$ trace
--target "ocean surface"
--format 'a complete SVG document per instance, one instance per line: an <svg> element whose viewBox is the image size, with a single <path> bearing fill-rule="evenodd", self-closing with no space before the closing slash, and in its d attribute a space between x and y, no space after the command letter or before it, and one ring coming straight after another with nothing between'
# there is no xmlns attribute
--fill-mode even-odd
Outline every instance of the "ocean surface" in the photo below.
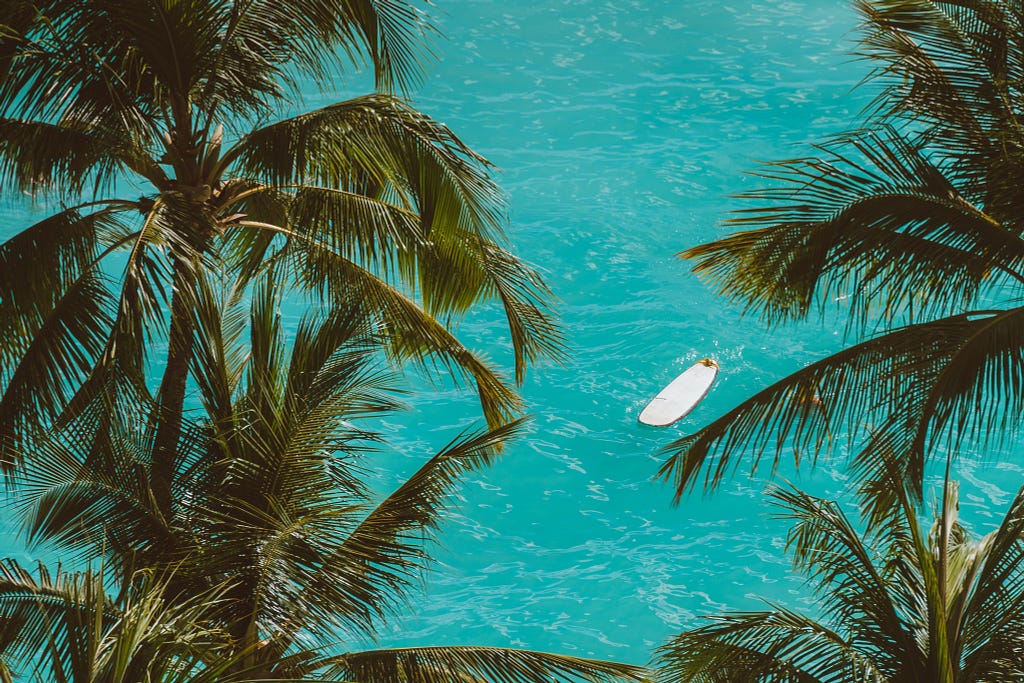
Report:
<svg viewBox="0 0 1024 683"><path fill-rule="evenodd" d="M669 635L700 623L700 615L759 606L759 597L800 609L813 609L813 598L783 552L786 526L772 517L762 495L769 473L741 471L713 494L689 496L673 508L671 489L652 480L667 442L696 429L768 384L842 346L842 329L816 319L774 331L714 294L675 253L724 234L723 219L740 204L729 195L754 186L756 163L806 154L806 144L851 127L872 93L855 87L869 67L851 57L857 19L849 3L840 1L604 0L437 0L436 12L445 34L430 76L414 96L418 107L450 126L465 142L496 164L511 207L509 236L518 254L541 269L556 295L572 355L566 365L533 368L522 391L533 417L528 436L511 445L498 465L466 482L461 501L440 534L436 566L404 617L391 621L380 645L473 644L520 647L643 663ZM466 427L481 423L473 395L412 379L411 410L380 425L397 449L379 485L387 488ZM722 373L705 402L676 426L660 429L640 426L636 417L646 401L683 369L706 355L718 360ZM1003 512L1022 477L1014 464L977 465L968 452L961 470L965 514L982 525ZM493 308L466 319L459 334L512 371L501 315ZM786 476L820 495L841 495L849 486L841 458ZM8 519L0 543L7 555L26 558ZM11 235L26 212L6 205L0 234Z"/></svg>

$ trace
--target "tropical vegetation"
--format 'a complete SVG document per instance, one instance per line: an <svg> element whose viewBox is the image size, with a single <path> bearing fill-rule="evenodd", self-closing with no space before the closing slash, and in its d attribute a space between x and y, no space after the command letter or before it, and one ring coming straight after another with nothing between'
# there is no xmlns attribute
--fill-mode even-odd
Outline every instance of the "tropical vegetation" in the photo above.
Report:
<svg viewBox="0 0 1024 683"><path fill-rule="evenodd" d="M1019 491L996 529L976 539L959 523L958 483L947 478L931 527L924 527L920 506L894 459L889 476L872 484L882 487L895 500L879 509L869 494L862 502L862 511L873 517L872 531L865 532L834 503L791 488L774 488L768 492L782 517L793 522L787 541L797 570L815 585L815 613L808 614L772 604L764 611L729 613L713 617L711 623L678 635L658 650L659 679L667 683L757 682L846 683L859 682L884 683L909 681L959 683L1022 680L1024 671L1024 530L1024 487Z"/></svg>
<svg viewBox="0 0 1024 683"><path fill-rule="evenodd" d="M1024 487L1018 492L996 530L975 539L959 521L958 484L952 479L959 444L995 444L1017 426L1024 406L1020 293L1024 278L1024 220L1018 190L1024 184L1022 110L1024 7L1012 0L963 0L944 4L920 0L857 0L863 22L859 54L876 65L868 81L881 86L862 127L824 142L811 156L770 164L757 173L769 186L740 195L758 204L737 213L729 222L741 231L682 252L727 295L776 325L806 318L813 311L846 320L847 332L868 338L797 371L747 400L704 428L671 444L659 475L674 484L676 501L694 486L714 487L746 458L752 468L767 454L775 471L785 453L813 461L837 444L852 452L861 520L848 519L840 505L793 488L772 487L768 496L792 525L787 542L797 570L815 584L815 613L806 614L770 603L765 611L726 613L669 641L657 654L663 681L932 682L1010 681L1024 679L1024 546ZM938 452L945 454L945 474L930 529L925 496Z"/></svg>
<svg viewBox="0 0 1024 683"><path fill-rule="evenodd" d="M488 422L496 427L522 410L518 397L498 371L459 341L446 326L482 300L498 301L507 315L518 380L530 361L559 355L560 339L541 279L503 246L504 201L484 161L448 130L393 93L419 78L432 25L408 2L304 0L266 1L200 0L111 3L100 0L4 0L0 74L0 181L5 188L61 200L61 210L10 238L0 249L0 340L3 393L0 399L0 465L9 470L25 459L49 427L72 416L101 393L112 402L153 398L150 420L158 424L151 485L158 504L169 507L168 476L177 455L200 319L198 309L219 282L247 284L275 264L285 287L326 304L359 302L395 357L444 366L475 382ZM346 61L371 65L379 91L302 113L291 111L299 87L333 88Z"/></svg>
<svg viewBox="0 0 1024 683"><path fill-rule="evenodd" d="M237 682L253 679L261 671L243 666L244 650L229 652L216 646L224 637L206 618L212 607L223 598L217 589L183 599L169 600L166 577L139 574L115 603L106 593L101 571L67 572L59 568L53 575L42 565L35 575L8 559L0 565L0 592L4 605L4 617L0 624L0 644L6 661L0 659L0 681L32 680L41 682L100 681L127 683L138 681L162 681L166 683ZM29 664L20 675L7 662Z"/></svg>
<svg viewBox="0 0 1024 683"><path fill-rule="evenodd" d="M1024 332L1021 287L1024 282L1024 220L1019 188L1024 185L1024 113L1022 45L1024 10L1016 0L967 0L940 4L926 0L857 0L862 21L859 54L876 66L868 83L881 85L861 129L836 136L815 148L815 155L766 165L759 173L768 187L741 195L757 204L739 211L729 223L741 231L682 253L726 295L775 324L807 318L813 310L846 321L847 331L868 336L846 349L800 369L753 396L697 432L671 443L660 475L674 484L676 496L697 485L714 486L744 459L753 468L764 455L776 466L787 453L813 461L847 436L857 472L875 469L881 453L899 452L919 498L926 461L936 446L955 448L961 442L991 443L1017 422L1024 408Z"/></svg>
<svg viewBox="0 0 1024 683"><path fill-rule="evenodd" d="M382 446L382 436L358 423L397 408L395 382L379 353L379 333L356 305L308 314L289 340L278 315L281 287L263 278L245 303L237 296L206 302L195 373L205 407L202 422L183 421L182 449L171 473L172 516L163 518L144 477L156 446L154 425L138 419L137 405L94 404L48 439L15 473L15 502L30 542L45 541L78 564L100 561L107 579L119 586L110 629L120 625L123 603L143 602L136 584L161 577L161 600L176 609L192 604L189 620L203 629L210 644L201 663L220 652L216 665L232 677L255 671L264 679L322 674L345 681L454 680L466 677L503 682L636 678L640 668L527 651L462 646L346 651L347 644L371 642L386 622L407 603L429 562L430 538L443 520L454 489L465 475L489 464L502 444L519 431L522 421L462 435L428 458L387 496L378 496L368 483ZM47 591L34 590L24 581L0 586L0 623L36 623L44 617L22 618L20 612L41 601L49 614L55 594L67 610L101 614L93 603L75 602L80 580L44 581ZM5 649L0 641L0 657L29 669L37 649ZM76 632L69 629L57 636L60 652L68 651ZM195 603L208 605L197 615ZM201 667L196 681L209 673ZM102 638L117 639L102 629Z"/></svg>
<svg viewBox="0 0 1024 683"><path fill-rule="evenodd" d="M522 404L510 381L452 332L461 316L481 302L495 301L505 312L518 383L531 362L560 357L563 344L540 276L508 250L503 235L504 205L486 161L401 96L422 74L435 28L410 3L361 0L1 0L0 16L0 188L27 193L57 211L0 244L0 465L28 540L62 553L74 571L4 563L0 580L0 680L26 675L45 681L178 681L292 679L363 681L602 681L640 678L638 667L530 651L465 646L359 650L405 602L429 562L431 539L461 478L491 462L505 441L520 431ZM383 439L368 419L399 408L394 367L404 361L475 384L488 427L464 433L426 459L387 496L373 491ZM300 89L332 90L348 66L368 65L377 91L303 113L294 110ZM285 307L306 312L296 321L281 318Z"/></svg>

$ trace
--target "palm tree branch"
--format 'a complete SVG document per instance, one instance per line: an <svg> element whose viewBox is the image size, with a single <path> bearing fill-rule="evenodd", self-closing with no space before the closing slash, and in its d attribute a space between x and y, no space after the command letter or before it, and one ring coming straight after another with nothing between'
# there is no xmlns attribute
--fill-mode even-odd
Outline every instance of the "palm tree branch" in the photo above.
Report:
<svg viewBox="0 0 1024 683"><path fill-rule="evenodd" d="M336 657L326 676L336 676L358 683L492 683L567 683L578 681L593 683L609 683L613 681L645 681L648 675L642 667L533 651L483 647L452 646L448 647L419 647L377 650L346 654Z"/></svg>
<svg viewBox="0 0 1024 683"><path fill-rule="evenodd" d="M891 581L875 563L876 550L865 545L859 532L835 503L817 498L798 490L774 487L767 493L783 511L777 516L795 522L787 536L787 548L794 552L794 564L801 572L817 582L816 591L821 600L821 609L834 622L854 631L859 642L872 644L873 648L897 657L917 652L917 645L908 634L899 609L890 595L912 590L910 586L901 586L893 590ZM898 536L894 541L903 542Z"/></svg>
<svg viewBox="0 0 1024 683"><path fill-rule="evenodd" d="M406 593L425 567L429 559L423 548L426 534L437 528L452 492L465 475L490 464L501 446L520 432L524 422L519 420L487 432L462 435L432 457L402 485L376 506L325 561L322 570L308 586L303 601L318 617L337 618L332 612L333 605L350 605L348 612L341 615L351 628L371 630L370 614L383 618L385 611L406 598Z"/></svg>
<svg viewBox="0 0 1024 683"><path fill-rule="evenodd" d="M857 644L816 621L800 614L780 608L764 612L732 613L715 618L715 623L682 633L657 651L658 669L667 683L682 683L686 681L727 682L774 680L798 683L823 683L850 680L881 683L890 679L876 661L859 650Z"/></svg>
<svg viewBox="0 0 1024 683"><path fill-rule="evenodd" d="M143 140L154 122L144 101L145 78L141 78L130 41L125 39L129 34L112 27L110 13L71 3L51 3L47 11L36 12L31 20L8 36L12 52L5 79L0 82L0 115L6 116L13 110L22 121L53 122L61 127L78 128L84 125L97 137L109 141L114 148L124 149L126 140ZM81 178L64 178L73 183ZM112 64L116 62L120 64L120 70Z"/></svg>
<svg viewBox="0 0 1024 683"><path fill-rule="evenodd" d="M106 346L107 334L115 322L114 305L106 284L92 272L81 277L49 314L12 371L0 397L0 466L7 473L22 459L34 437L47 428L66 407L70 383L69 376L83 378L88 376Z"/></svg>
<svg viewBox="0 0 1024 683"><path fill-rule="evenodd" d="M880 63L879 74L890 84L879 96L876 106L887 116L908 114L928 120L959 143L973 146L984 140L989 144L996 143L995 130L1009 135L1017 128L1011 83L1024 75L1021 62L1008 47L1022 27L1021 15L1004 3L987 2L976 5L949 5L928 0L920 0L912 3L858 2L857 7L864 19L863 55Z"/></svg>
<svg viewBox="0 0 1024 683"><path fill-rule="evenodd" d="M675 482L677 503L683 492L695 485L700 469L705 469L705 487L714 487L724 478L730 465L739 466L733 455L744 446L753 446L752 467L756 467L764 451L774 450L773 471L785 449L792 448L798 465L802 450L816 455L831 443L833 429L843 428L852 444L873 423L885 424L909 447L923 422L936 423L926 408L937 404L932 392L943 373L958 357L967 340L987 325L994 312L976 311L900 328L851 347L808 366L754 395L698 432L669 444L664 450L672 454L659 470L658 477ZM950 400L973 399L989 389L995 375L983 374L975 386L951 369L945 380ZM985 423L1006 418L998 405L988 404L988 412L968 418ZM978 343L983 358L1002 353L989 336L989 346L984 346L985 336ZM927 452L910 453L919 465L924 462ZM961 378L960 393L953 391L956 376ZM1008 369L1001 379L1016 382ZM971 404L978 409L987 407Z"/></svg>
<svg viewBox="0 0 1024 683"><path fill-rule="evenodd" d="M132 237L131 230L115 219L121 209L135 209L135 203L110 200L100 210L84 215L79 211L96 204L92 203L68 208L27 228L0 245L0 291L5 292L0 302L0 367L10 368L35 333L65 293L75 286L82 276L94 277L97 264ZM109 243L105 249L97 255L98 246Z"/></svg>
<svg viewBox="0 0 1024 683"><path fill-rule="evenodd" d="M783 204L740 211L730 223L754 228L683 252L683 257L696 259L695 271L709 277L725 294L761 311L772 322L806 316L814 302L843 301L851 310L851 320L866 326L872 305L890 319L902 311L917 315L958 309L973 302L994 270L1020 281L1024 240L958 193L940 171L923 158L917 148L894 131L882 133L856 133L820 150L829 155L826 159L798 159L773 165L778 171L760 175L781 183L778 187L750 192L740 196ZM871 160L873 168L865 169L834 145L847 145Z"/></svg>
<svg viewBox="0 0 1024 683"><path fill-rule="evenodd" d="M1016 351L1022 341L1017 334L1024 316L1024 308L1015 308L978 317L971 322L969 333L964 336L932 382L919 410L927 418L920 421L914 440L913 454L924 453L926 438L933 444L944 437L958 444L965 439L1005 434L1009 428L1019 423L1017 417L1024 408L1024 394L1014 388L1024 387L1024 365L1020 364ZM995 403L994 407L986 410L985 406Z"/></svg>
<svg viewBox="0 0 1024 683"><path fill-rule="evenodd" d="M976 561L979 566L961 612L962 649L965 654L965 671L982 667L1004 655L1005 644L1024 634L1024 550L1021 539L1024 532L1024 489L1020 489L998 527L979 542Z"/></svg>
<svg viewBox="0 0 1024 683"><path fill-rule="evenodd" d="M421 290L425 309L434 316L453 311L461 313L493 292L502 303L513 341L516 382L523 380L527 363L546 358L558 358L564 351L564 342L547 303L552 294L539 275L497 244L477 234L433 231L429 237L423 232L418 214L413 211L354 193L326 188L305 186L296 188L291 207L291 221L305 232L332 246L332 250L368 268L376 267L386 281L397 268L405 282Z"/></svg>
<svg viewBox="0 0 1024 683"><path fill-rule="evenodd" d="M223 155L223 166L237 165L243 176L257 178L275 186L317 184L398 199L396 203L416 208L430 230L459 228L493 238L499 237L503 202L494 183L485 175L486 161L466 147L450 130L411 108L402 99L378 94L352 99L268 125L249 134Z"/></svg>
<svg viewBox="0 0 1024 683"><path fill-rule="evenodd" d="M506 422L522 408L520 399L487 364L462 345L445 327L426 313L409 297L355 263L333 252L329 247L300 232L278 226L241 220L239 226L274 232L293 238L292 262L300 272L301 284L307 288L323 288L332 299L343 305L354 298L361 301L380 316L387 330L386 336L391 349L398 357L424 359L431 355L440 360L451 370L458 370L473 378L476 383L484 414L491 426Z"/></svg>

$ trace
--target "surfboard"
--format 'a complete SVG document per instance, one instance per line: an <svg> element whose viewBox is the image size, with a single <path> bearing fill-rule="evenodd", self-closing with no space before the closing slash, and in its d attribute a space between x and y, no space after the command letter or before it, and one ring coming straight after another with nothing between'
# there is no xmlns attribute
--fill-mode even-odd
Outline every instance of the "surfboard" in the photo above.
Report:
<svg viewBox="0 0 1024 683"><path fill-rule="evenodd" d="M639 422L653 426L665 426L673 424L689 413L706 396L719 370L718 364L713 360L706 358L699 361L679 375L651 400L639 415Z"/></svg>

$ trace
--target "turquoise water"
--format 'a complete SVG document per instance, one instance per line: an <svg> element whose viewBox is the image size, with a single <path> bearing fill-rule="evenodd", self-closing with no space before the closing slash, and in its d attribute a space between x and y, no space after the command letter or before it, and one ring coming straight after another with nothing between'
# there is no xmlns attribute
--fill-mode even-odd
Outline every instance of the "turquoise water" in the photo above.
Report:
<svg viewBox="0 0 1024 683"><path fill-rule="evenodd" d="M463 502L442 534L437 566L405 618L394 621L381 644L480 644L523 647L642 663L665 637L696 623L697 616L730 608L754 608L756 594L798 608L813 604L801 580L789 577L782 524L769 519L762 501L763 478L737 477L712 496L692 495L674 510L669 489L650 480L660 463L659 447L706 422L763 386L841 346L840 333L816 322L773 332L714 295L673 254L724 233L721 220L736 203L727 196L752 184L743 174L763 161L802 154L801 145L850 126L869 93L851 90L868 68L848 56L856 17L844 1L696 2L566 0L514 3L483 0L438 0L448 40L439 43L440 59L416 97L418 107L450 125L467 143L497 164L512 207L510 235L518 253L541 268L561 300L560 310L572 349L570 363L532 370L523 391L534 417L529 436L509 447L503 461L465 486ZM473 397L426 385L410 399L415 409L382 425L400 450L397 466L408 468L480 418ZM718 359L723 371L707 400L677 426L660 430L639 426L635 418L647 399L684 368L705 355ZM1021 471L1013 465L979 468L967 462L964 506L979 519L1004 509ZM470 344L509 365L500 317L491 310L466 321L461 331ZM848 484L838 461L797 478L819 494L841 493ZM4 235L26 216L20 208L4 212ZM6 554L25 557L7 522Z"/></svg>
<svg viewBox="0 0 1024 683"><path fill-rule="evenodd" d="M444 3L449 41L433 78L416 97L421 107L441 118L500 167L512 208L511 234L520 254L542 267L562 301L561 311L574 350L570 365L535 370L523 391L535 416L531 436L509 449L508 458L467 489L460 517L448 527L438 567L412 617L395 626L394 643L448 641L505 644L644 663L656 645L705 613L756 606L754 593L798 607L809 600L801 581L788 578L788 560L780 553L786 527L766 518L761 499L763 481L740 476L712 497L691 496L673 510L669 488L651 482L662 445L718 415L754 391L839 345L840 337L817 325L771 333L714 295L674 253L722 234L721 219L736 203L727 196L749 185L743 174L759 161L798 155L803 143L848 126L868 96L850 91L867 67L848 57L854 14L843 2L592 2L530 3L478 2ZM703 356L717 357L723 369L711 394L696 411L673 428L640 427L635 418L647 400L681 370ZM452 423L456 409L440 394L422 409L423 420L410 430ZM820 492L843 487L840 471L823 468L814 474ZM487 320L472 331L485 340L499 325Z"/></svg>

